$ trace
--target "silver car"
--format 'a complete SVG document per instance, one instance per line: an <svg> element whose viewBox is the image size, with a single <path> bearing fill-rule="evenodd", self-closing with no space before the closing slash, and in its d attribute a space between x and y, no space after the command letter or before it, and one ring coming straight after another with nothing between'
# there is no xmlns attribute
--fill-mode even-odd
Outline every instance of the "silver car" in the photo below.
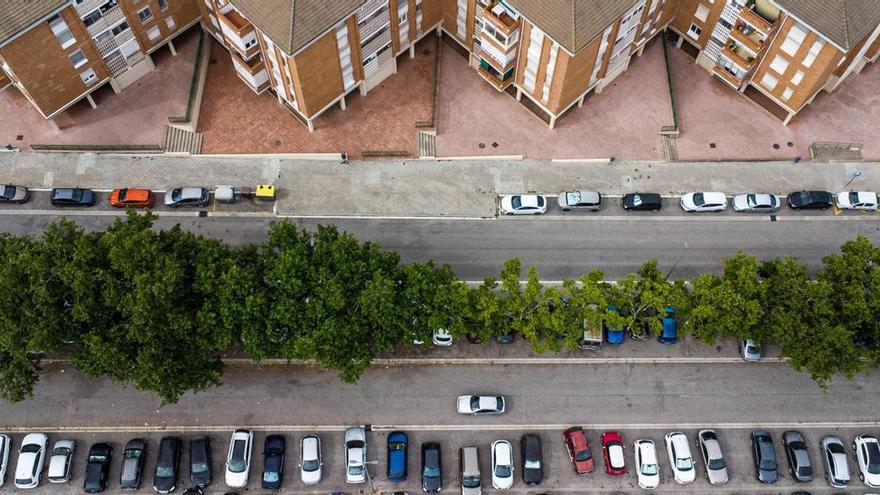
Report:
<svg viewBox="0 0 880 495"><path fill-rule="evenodd" d="M481 495L481 475L479 463L479 452L478 447L470 446L472 447L465 447L460 449L460 473L461 495Z"/></svg>
<svg viewBox="0 0 880 495"><path fill-rule="evenodd" d="M9 454L11 447L11 439L8 435L0 434L0 486L2 486L6 477L6 473L9 463Z"/></svg>
<svg viewBox="0 0 880 495"><path fill-rule="evenodd" d="M52 483L63 483L70 480L72 461L75 450L75 441L70 439L65 439L55 441L49 463L48 476L48 480Z"/></svg>
<svg viewBox="0 0 880 495"><path fill-rule="evenodd" d="M15 203L20 204L26 202L29 198L29 191L27 187L12 185L0 185L0 202Z"/></svg>
<svg viewBox="0 0 880 495"><path fill-rule="evenodd" d="M167 190L164 196L164 204L169 207L175 208L185 206L191 206L198 207L207 205L209 201L209 193L206 188L198 187L183 187Z"/></svg>
<svg viewBox="0 0 880 495"><path fill-rule="evenodd" d="M301 443L301 454L300 461L298 466L301 472L301 479L304 485L316 485L321 481L322 475L322 462L321 443L320 438L316 435L303 436Z"/></svg>
<svg viewBox="0 0 880 495"><path fill-rule="evenodd" d="M572 209L588 209L594 212L602 208L602 198L600 193L593 191L586 191L572 190L568 191L560 192L557 197L557 202L560 209L564 211L568 211Z"/></svg>
<svg viewBox="0 0 880 495"><path fill-rule="evenodd" d="M743 359L748 362L757 362L761 360L762 355L761 346L751 339L745 339L740 342L740 352Z"/></svg>
<svg viewBox="0 0 880 495"><path fill-rule="evenodd" d="M845 448L841 439L835 436L826 436L821 440L822 453L826 474L826 479L830 485L837 488L841 488L846 486L850 479L847 456Z"/></svg>
<svg viewBox="0 0 880 495"><path fill-rule="evenodd" d="M770 194L758 194L750 193L748 194L741 194L734 196L732 203L735 211L742 212L754 212L758 213L773 212L778 211L782 202L782 198L778 196Z"/></svg>
<svg viewBox="0 0 880 495"><path fill-rule="evenodd" d="M365 483L367 478L366 457L366 453L367 445L364 427L353 427L346 430L344 439L346 475L345 479L346 483L353 484Z"/></svg>
<svg viewBox="0 0 880 495"><path fill-rule="evenodd" d="M728 476L725 459L722 453L720 444L714 430L707 429L699 431L697 444L702 456L706 470L706 475L710 484L715 485L720 485L728 482Z"/></svg>

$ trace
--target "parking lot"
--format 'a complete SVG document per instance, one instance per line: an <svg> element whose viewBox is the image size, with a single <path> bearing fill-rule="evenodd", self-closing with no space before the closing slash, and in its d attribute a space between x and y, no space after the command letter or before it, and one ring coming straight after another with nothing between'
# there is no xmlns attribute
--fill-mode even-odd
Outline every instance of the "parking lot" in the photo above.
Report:
<svg viewBox="0 0 880 495"><path fill-rule="evenodd" d="M715 425L731 480L724 486L709 486L695 442L698 428L691 425L681 430L688 436L695 459L697 480L686 487L674 483L663 440L669 429L642 428L638 425L613 427L624 437L627 473L619 477L605 474L599 439L602 432L610 428L597 429L584 425L594 455L595 468L592 473L580 476L574 473L560 432L569 425L534 425L528 428L507 429L500 424L485 429L473 424L457 428L422 425L405 431L409 437L407 481L398 483L388 482L386 475L386 442L388 433L396 426L376 425L368 435L368 459L371 484L346 485L344 481L343 427L291 427L255 429L253 453L247 493L326 493L334 491L360 495L373 492L421 492L419 448L422 442L439 442L442 450L443 493L459 492L459 447L478 446L483 490L492 491L490 445L495 439L506 439L513 445L515 466L513 493L640 493L633 467L633 441L645 438L655 441L661 472L661 485L654 493L788 493L798 490L806 490L814 494L833 492L822 477L819 443L823 436L833 434L841 437L848 449L853 437L866 432L858 428L839 428L807 424L800 428L807 441L816 479L809 483L796 483L789 474L781 440L785 427L770 428L780 469L780 480L772 485L761 485L755 478L749 443L750 425ZM88 447L95 442L109 442L113 448L108 493L118 493L122 449L130 438L146 438L149 448L141 489L133 493L153 493L152 482L159 439L166 434L180 436L184 446L180 463L178 493L189 487L188 440L203 433L210 438L213 452L213 483L205 490L205 494L220 494L230 490L224 484L224 464L231 430L215 429L206 433L193 431L88 433L78 432L49 433L49 445L62 438L71 438L77 442L71 482L50 486L43 475L42 485L31 493L62 494L81 493ZM269 492L260 488L263 443L267 434L283 433L287 443L282 490ZM321 483L310 488L300 483L298 467L301 437L316 432L322 440L323 476ZM542 440L544 480L541 484L527 487L521 477L520 437L526 433L536 433ZM859 480L854 457L848 451L851 482L846 489L834 489L833 493L866 493L867 489ZM12 483L17 449L23 435L15 433L6 483L0 493L15 492Z"/></svg>

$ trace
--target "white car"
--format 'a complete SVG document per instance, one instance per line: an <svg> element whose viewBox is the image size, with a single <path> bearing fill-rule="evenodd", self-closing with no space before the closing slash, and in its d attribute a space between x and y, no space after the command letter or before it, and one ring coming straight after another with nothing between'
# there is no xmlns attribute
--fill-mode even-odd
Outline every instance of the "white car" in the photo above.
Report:
<svg viewBox="0 0 880 495"><path fill-rule="evenodd" d="M825 469L825 473L826 479L831 486L837 488L842 488L846 486L850 480L850 477L846 452L842 441L837 436L826 436L821 441L822 453Z"/></svg>
<svg viewBox="0 0 880 495"><path fill-rule="evenodd" d="M11 448L11 439L8 435L0 434L0 486L2 486L6 477L6 473L9 462L9 452Z"/></svg>
<svg viewBox="0 0 880 495"><path fill-rule="evenodd" d="M346 476L346 483L355 484L365 483L367 478L366 471L366 453L367 445L364 427L352 427L345 430L345 454Z"/></svg>
<svg viewBox="0 0 880 495"><path fill-rule="evenodd" d="M852 445L860 472L859 477L867 486L875 488L880 487L880 445L877 438L871 435L861 435L856 437Z"/></svg>
<svg viewBox="0 0 880 495"><path fill-rule="evenodd" d="M230 441L226 464L225 477L225 483L232 488L242 488L247 487L250 467L253 442L253 433L248 430L240 429L234 431Z"/></svg>
<svg viewBox="0 0 880 495"><path fill-rule="evenodd" d="M753 212L760 213L777 211L782 203L782 197L771 194L758 194L750 193L748 194L741 194L734 196L732 202L734 210L740 212Z"/></svg>
<svg viewBox="0 0 880 495"><path fill-rule="evenodd" d="M743 359L748 362L757 362L761 360L762 355L761 346L751 339L740 340L740 352Z"/></svg>
<svg viewBox="0 0 880 495"><path fill-rule="evenodd" d="M646 439L641 439L634 442L634 454L638 485L644 489L653 489L658 487L660 483L659 466L654 441Z"/></svg>
<svg viewBox="0 0 880 495"><path fill-rule="evenodd" d="M511 489L514 483L514 470L512 448L510 442L503 440L496 440L491 444L492 476L492 484L495 489Z"/></svg>
<svg viewBox="0 0 880 495"><path fill-rule="evenodd" d="M440 329L434 330L432 336L432 341L434 345L439 346L445 347L453 345L453 338L450 332L447 329L441 328Z"/></svg>
<svg viewBox="0 0 880 495"><path fill-rule="evenodd" d="M670 432L665 437L665 441L669 459L670 466L673 472L675 481L680 484L689 484L695 481L695 467L687 439L684 433L680 432Z"/></svg>
<svg viewBox="0 0 880 495"><path fill-rule="evenodd" d="M725 194L721 192L693 192L682 195L680 199L681 207L685 212L701 212L722 211L727 208L727 200Z"/></svg>
<svg viewBox="0 0 880 495"><path fill-rule="evenodd" d="M461 414L481 415L502 414L505 412L505 400L503 396L462 395L457 398L457 411Z"/></svg>
<svg viewBox="0 0 880 495"><path fill-rule="evenodd" d="M507 215L536 215L546 213L547 201L545 196L533 194L522 194L520 195L509 195L501 197L500 206L500 213Z"/></svg>
<svg viewBox="0 0 880 495"><path fill-rule="evenodd" d="M19 451L18 459L16 467L14 484L16 488L23 489L35 488L40 484L41 476L44 464L48 441L47 435L40 433L32 433L25 436L22 441Z"/></svg>
<svg viewBox="0 0 880 495"><path fill-rule="evenodd" d="M728 475L726 467L726 462L722 453L720 443L714 430L699 430L697 444L701 453L706 471L706 475L710 484L715 485L727 484L728 480Z"/></svg>
<svg viewBox="0 0 880 495"><path fill-rule="evenodd" d="M842 192L837 195L835 199L836 206L840 209L865 210L873 210L877 209L878 203L877 195L875 192L861 191L850 191L848 192Z"/></svg>
<svg viewBox="0 0 880 495"><path fill-rule="evenodd" d="M72 461L75 450L75 441L71 439L63 439L55 442L49 464L48 475L48 479L50 483L63 483L70 480Z"/></svg>
<svg viewBox="0 0 880 495"><path fill-rule="evenodd" d="M322 475L322 459L320 438L316 435L303 436L301 443L301 454L299 466L301 473L301 479L304 485L316 485L321 481Z"/></svg>

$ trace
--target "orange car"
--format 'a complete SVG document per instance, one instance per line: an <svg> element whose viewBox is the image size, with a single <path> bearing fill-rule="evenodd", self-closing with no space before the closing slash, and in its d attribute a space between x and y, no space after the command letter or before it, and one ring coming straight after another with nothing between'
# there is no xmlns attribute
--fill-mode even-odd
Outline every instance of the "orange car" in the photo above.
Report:
<svg viewBox="0 0 880 495"><path fill-rule="evenodd" d="M111 206L122 208L152 208L154 201L154 194L148 189L135 189L123 188L112 191L109 198Z"/></svg>

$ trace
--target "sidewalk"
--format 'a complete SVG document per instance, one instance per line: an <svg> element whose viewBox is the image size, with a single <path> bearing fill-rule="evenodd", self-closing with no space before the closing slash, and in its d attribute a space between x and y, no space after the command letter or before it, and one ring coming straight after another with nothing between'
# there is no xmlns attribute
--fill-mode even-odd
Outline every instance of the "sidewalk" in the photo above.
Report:
<svg viewBox="0 0 880 495"><path fill-rule="evenodd" d="M621 194L638 190L673 195L695 190L717 190L732 194L750 191L783 194L802 189L842 190L855 171L863 173L850 184L849 189L880 190L880 167L875 163L826 164L780 162L616 162L612 164L536 161L449 161L439 160L343 162L296 159L281 155L229 157L196 156L0 153L0 182L43 188L69 186L109 189L125 186L161 189L183 185L212 187L218 184L245 186L274 182L279 188L276 212L282 216L366 216L495 217L497 195L521 192L554 194L569 188L591 188L606 194Z"/></svg>

